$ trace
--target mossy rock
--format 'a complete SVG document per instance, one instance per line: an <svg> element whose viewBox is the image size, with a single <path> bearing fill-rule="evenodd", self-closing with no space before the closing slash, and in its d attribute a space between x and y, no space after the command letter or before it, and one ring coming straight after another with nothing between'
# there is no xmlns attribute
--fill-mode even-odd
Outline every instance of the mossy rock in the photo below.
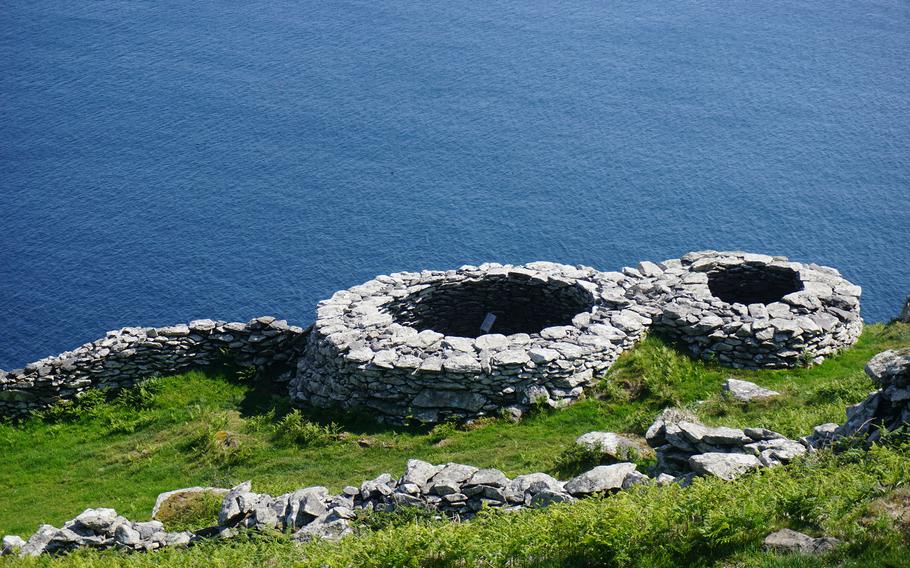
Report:
<svg viewBox="0 0 910 568"><path fill-rule="evenodd" d="M196 530L217 524L218 514L222 503L223 497L229 490L224 488L204 487L193 487L165 492L159 495L152 513L152 518L161 521L169 531Z"/></svg>

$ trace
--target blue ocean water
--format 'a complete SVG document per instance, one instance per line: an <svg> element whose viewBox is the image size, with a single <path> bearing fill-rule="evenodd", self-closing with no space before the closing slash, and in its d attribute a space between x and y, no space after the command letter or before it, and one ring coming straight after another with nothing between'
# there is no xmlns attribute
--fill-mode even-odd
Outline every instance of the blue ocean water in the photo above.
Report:
<svg viewBox="0 0 910 568"><path fill-rule="evenodd" d="M0 9L0 367L8 369L75 346L124 325L161 325L202 317L238 320L270 313L304 325L313 320L316 301L379 273L492 261L517 262L544 259L609 269L706 248L751 250L833 265L864 288L863 311L868 322L894 316L910 286L910 7L906 1L627 2L526 0L486 1L118 1L66 2L9 0Z"/></svg>

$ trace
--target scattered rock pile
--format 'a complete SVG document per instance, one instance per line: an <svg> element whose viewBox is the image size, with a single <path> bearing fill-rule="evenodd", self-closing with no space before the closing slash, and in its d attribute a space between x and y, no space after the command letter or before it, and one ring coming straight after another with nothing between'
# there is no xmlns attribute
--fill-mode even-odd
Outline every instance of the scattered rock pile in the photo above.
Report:
<svg viewBox="0 0 910 568"><path fill-rule="evenodd" d="M513 510L525 507L541 507L601 493L617 492L641 483L687 485L695 475L711 475L729 481L752 469L784 464L837 437L859 434L874 442L881 429L892 430L910 422L910 349L886 351L870 360L865 370L881 388L849 411L845 425L827 424L816 427L814 433L796 442L768 429L715 427L704 426L690 411L665 409L646 432L647 443L656 450L658 476L652 479L637 470L635 463L623 462L598 466L570 480L562 482L545 473L533 473L510 479L500 471L455 463L436 465L414 459L408 461L404 474L396 479L387 473L333 496L325 487L309 487L278 496L254 493L250 481L228 490L213 488L193 488L163 493L156 502L156 511L170 498L190 492L224 493L218 526L194 533L184 532L168 533L159 521L131 522L110 509L89 509L60 528L43 525L26 542L16 536L3 537L2 554L34 555L64 552L80 547L150 550L167 546L186 545L204 536L231 537L236 528L290 531L298 542L319 539L337 541L352 533L358 510L389 512L404 507L420 507L456 520L470 519L485 506ZM590 432L579 437L575 443L622 459L641 448L635 439L611 432ZM764 544L774 550L818 553L830 549L838 541L828 538L815 539L786 529L768 536Z"/></svg>
<svg viewBox="0 0 910 568"><path fill-rule="evenodd" d="M569 481L560 481L545 473L533 473L510 479L497 469L483 469L456 463L433 465L420 460L413 459L408 461L404 475L398 478L385 474L362 483L360 487L346 487L340 495L332 495L323 487L311 487L275 497L252 492L249 482L236 486L225 497L219 518L220 526L295 531L293 537L297 540L325 539L338 540L351 532L351 521L359 510L390 512L403 507L419 507L438 512L450 518L462 520L469 519L485 506L514 510L524 507L539 507L600 493L617 491L648 480L647 476L636 471L635 463L622 463L597 467Z"/></svg>
<svg viewBox="0 0 910 568"><path fill-rule="evenodd" d="M298 542L318 539L337 541L353 532L352 523L359 510L390 512L403 507L420 507L457 520L470 519L485 506L514 510L526 507L542 507L596 494L619 491L650 480L631 462L596 467L568 481L560 481L545 473L532 473L510 479L497 469L482 469L458 463L435 465L419 460L408 460L404 475L395 478L388 474L363 482L359 487L347 486L340 495L332 495L324 486L309 487L277 496L253 492L249 481L225 491L217 525L194 534L189 532L167 533L159 521L133 522L117 515L113 509L89 509L59 529L44 524L27 542L13 535L3 539L4 554L34 555L63 552L82 546L102 549L115 547L131 550L151 550L165 546L186 545L204 536L231 537L237 528L289 531ZM160 503L176 492L167 492L158 498Z"/></svg>
<svg viewBox="0 0 910 568"><path fill-rule="evenodd" d="M745 428L711 427L701 424L692 413L675 409L666 409L648 429L645 440L656 450L658 471L680 475L692 474L712 475L729 480L751 469L782 464L806 453L806 445L799 441L791 440L776 432L759 428Z"/></svg>
<svg viewBox="0 0 910 568"><path fill-rule="evenodd" d="M871 442L880 438L882 431L892 431L903 425L910 423L910 349L884 351L871 359L865 367L865 371L880 388L869 395L864 401L847 409L847 422L833 430L830 425L823 425L827 433L817 436L821 443L843 437L862 437Z"/></svg>
<svg viewBox="0 0 910 568"><path fill-rule="evenodd" d="M118 515L114 509L100 508L86 510L75 518L65 523L62 528L56 528L50 525L42 525L26 542L15 536L6 536L3 540L3 550L5 554L17 553L21 556L37 556L43 553L62 553L81 547L101 549L115 548L147 551L169 546L185 546L196 538L191 532L166 532L162 523L156 521L134 522Z"/></svg>

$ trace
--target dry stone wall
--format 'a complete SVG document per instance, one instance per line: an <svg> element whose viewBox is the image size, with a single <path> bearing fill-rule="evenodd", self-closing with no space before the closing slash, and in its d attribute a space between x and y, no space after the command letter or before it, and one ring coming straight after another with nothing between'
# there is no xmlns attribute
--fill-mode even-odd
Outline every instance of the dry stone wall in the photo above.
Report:
<svg viewBox="0 0 910 568"><path fill-rule="evenodd" d="M242 324L207 320L160 328L123 328L72 351L31 363L23 369L0 373L0 415L20 416L94 387L127 387L147 376L209 365L229 355L239 365L288 367L289 395L295 402L320 407L368 407L384 422L422 421L429 422L507 412L516 417L535 403L557 407L576 401L614 361L652 329L678 339L697 356L739 368L788 367L817 362L856 341L862 329L859 306L860 288L845 280L833 268L790 262L786 258L739 252L700 251L659 263L644 262L617 272L602 272L589 267L540 262L517 266L490 263L451 270L395 273L339 292L319 304L312 332L266 316Z"/></svg>
<svg viewBox="0 0 910 568"><path fill-rule="evenodd" d="M861 288L848 282L833 268L788 261L785 257L735 252L701 251L658 264L641 263L637 269L629 268L622 271L634 281L628 292L629 299L653 308L655 329L681 341L697 356L737 368L779 368L819 362L856 341L862 330L859 301Z"/></svg>
<svg viewBox="0 0 910 568"><path fill-rule="evenodd" d="M575 400L622 352L637 343L651 322L648 312L624 295L622 274L544 262L517 266L494 264L461 267L457 270L391 274L341 292L319 304L317 320L291 386L293 399L318 406L370 407L385 421L399 422L410 417L423 422L494 413L504 408L517 415L531 404L563 405ZM487 313L496 316L489 333L480 330Z"/></svg>
<svg viewBox="0 0 910 568"><path fill-rule="evenodd" d="M185 324L155 328L129 327L107 333L105 337L59 355L45 358L13 371L0 373L0 415L21 416L46 407L60 400L69 399L90 388L113 388L126 387L152 375L178 372L222 362L245 366L280 369L284 366L293 367L309 331L272 317L260 317L245 323L207 320L198 320Z"/></svg>

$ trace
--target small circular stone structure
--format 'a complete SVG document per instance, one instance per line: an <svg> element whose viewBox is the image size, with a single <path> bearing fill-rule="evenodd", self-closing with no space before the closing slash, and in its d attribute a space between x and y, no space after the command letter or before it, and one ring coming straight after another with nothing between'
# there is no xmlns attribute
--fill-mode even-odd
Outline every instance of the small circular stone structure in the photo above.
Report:
<svg viewBox="0 0 910 568"><path fill-rule="evenodd" d="M624 275L546 262L536 262L521 266L486 264L450 270L386 275L338 293L320 303L315 324L289 392L296 401L322 407L367 407L377 412L380 420L399 423L410 419L425 422L488 415L506 409L515 413L537 402L557 407L578 399L599 373L609 368L621 352L636 344L652 321L642 308L624 296ZM481 327L490 314L496 317L487 332Z"/></svg>
<svg viewBox="0 0 910 568"><path fill-rule="evenodd" d="M736 252L701 251L688 254L681 259L665 261L659 266L648 263L651 270L636 270L625 272L636 281L629 289L628 296L638 302L650 305L661 313L655 319L655 327L688 345L696 355L738 368L789 367L814 362L854 343L862 331L859 300L861 288L843 279L837 270L812 264L790 262L784 257Z"/></svg>

